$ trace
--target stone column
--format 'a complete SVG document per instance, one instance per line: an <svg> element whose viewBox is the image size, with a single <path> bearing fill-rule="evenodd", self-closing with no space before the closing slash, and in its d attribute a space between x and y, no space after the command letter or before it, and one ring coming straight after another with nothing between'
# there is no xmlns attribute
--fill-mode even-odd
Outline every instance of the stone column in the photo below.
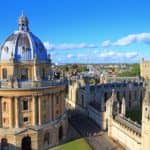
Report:
<svg viewBox="0 0 150 150"><path fill-rule="evenodd" d="M51 94L48 96L49 100L49 119L51 122L52 118L52 106L53 108L52 103L52 95Z"/></svg>
<svg viewBox="0 0 150 150"><path fill-rule="evenodd" d="M56 101L56 93L54 93L53 96L53 107L52 105L53 109L53 120L55 120L56 116L56 111L55 107Z"/></svg>
<svg viewBox="0 0 150 150"><path fill-rule="evenodd" d="M13 126L13 110L12 112L13 108L13 97L10 97L9 110L9 127L12 128Z"/></svg>
<svg viewBox="0 0 150 150"><path fill-rule="evenodd" d="M32 115L33 113L32 117L32 121L33 125L36 125L37 123L37 112L36 105L37 107L36 102L37 98L38 97L34 96L32 98Z"/></svg>
<svg viewBox="0 0 150 150"><path fill-rule="evenodd" d="M17 97L15 97L15 127L18 128L19 128L19 98Z"/></svg>
<svg viewBox="0 0 150 150"><path fill-rule="evenodd" d="M64 91L62 91L60 95L62 95L60 97L61 109L61 114L64 113L65 106L65 102Z"/></svg>
<svg viewBox="0 0 150 150"><path fill-rule="evenodd" d="M51 94L51 108L52 120L54 120L54 94Z"/></svg>
<svg viewBox="0 0 150 150"><path fill-rule="evenodd" d="M0 97L0 129L2 126L2 97Z"/></svg>
<svg viewBox="0 0 150 150"><path fill-rule="evenodd" d="M39 105L38 109L40 110L38 110L39 116L38 115L39 119L38 122L39 120L39 125L42 125L42 121L41 114L42 116L41 112L42 114L41 106L42 102L41 104L41 96L39 96L38 101L38 105Z"/></svg>

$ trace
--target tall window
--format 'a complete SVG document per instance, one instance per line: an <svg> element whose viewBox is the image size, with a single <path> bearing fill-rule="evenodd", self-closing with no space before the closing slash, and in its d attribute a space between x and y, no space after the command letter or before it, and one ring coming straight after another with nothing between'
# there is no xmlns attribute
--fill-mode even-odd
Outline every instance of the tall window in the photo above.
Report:
<svg viewBox="0 0 150 150"><path fill-rule="evenodd" d="M28 80L28 69L26 68L22 68L21 71L21 80Z"/></svg>
<svg viewBox="0 0 150 150"><path fill-rule="evenodd" d="M45 69L43 67L42 69L42 79L45 79L46 77Z"/></svg>
<svg viewBox="0 0 150 150"><path fill-rule="evenodd" d="M2 77L3 79L7 79L7 70L8 69L4 68L2 70Z"/></svg>
<svg viewBox="0 0 150 150"><path fill-rule="evenodd" d="M23 110L28 110L28 101L27 100L23 100Z"/></svg>

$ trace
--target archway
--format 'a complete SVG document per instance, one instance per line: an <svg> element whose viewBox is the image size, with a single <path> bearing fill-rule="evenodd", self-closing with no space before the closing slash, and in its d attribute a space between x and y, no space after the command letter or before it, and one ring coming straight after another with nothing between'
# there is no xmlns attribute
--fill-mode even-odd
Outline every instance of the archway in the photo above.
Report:
<svg viewBox="0 0 150 150"><path fill-rule="evenodd" d="M61 140L63 136L63 127L61 125L59 128L59 140Z"/></svg>
<svg viewBox="0 0 150 150"><path fill-rule="evenodd" d="M8 143L6 138L2 138L1 141L1 150L9 150L9 148Z"/></svg>
<svg viewBox="0 0 150 150"><path fill-rule="evenodd" d="M31 137L29 136L27 136L23 138L22 141L22 148L20 149L25 150L32 150L31 145Z"/></svg>

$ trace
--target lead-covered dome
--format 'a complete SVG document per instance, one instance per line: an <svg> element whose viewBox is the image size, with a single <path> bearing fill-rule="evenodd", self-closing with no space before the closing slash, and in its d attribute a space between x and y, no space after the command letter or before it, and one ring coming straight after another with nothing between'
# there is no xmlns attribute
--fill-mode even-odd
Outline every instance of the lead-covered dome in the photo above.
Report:
<svg viewBox="0 0 150 150"><path fill-rule="evenodd" d="M33 33L29 31L28 25L28 21L27 17L22 14L19 18L18 21L18 31L16 31L7 38L2 45L0 49L0 59L1 61L6 60L6 61L12 59L19 61L33 60L35 58L38 60L46 60L48 59L47 55L47 51L43 44L38 37L36 37Z"/></svg>

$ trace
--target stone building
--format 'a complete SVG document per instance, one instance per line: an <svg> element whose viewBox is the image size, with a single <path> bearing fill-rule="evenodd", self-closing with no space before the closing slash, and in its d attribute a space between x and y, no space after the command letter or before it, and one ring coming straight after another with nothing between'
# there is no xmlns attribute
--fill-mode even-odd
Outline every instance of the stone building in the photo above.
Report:
<svg viewBox="0 0 150 150"><path fill-rule="evenodd" d="M79 80L70 81L69 88L69 93L67 101L67 107L73 111L79 113L83 113L94 120L103 130L107 130L108 136L121 144L125 149L132 150L149 150L150 132L149 125L150 127L150 86L148 86L145 91L144 84L136 81L124 83L125 82L117 83L108 83L95 85L91 85L85 84L84 80ZM137 123L126 117L126 111L135 107L143 107L142 112L142 123L141 125ZM145 93L146 90L146 95Z"/></svg>
<svg viewBox="0 0 150 150"><path fill-rule="evenodd" d="M96 123L104 129L108 128L107 127L104 120L106 120L105 116L106 112L106 103L108 99L112 96L112 89L114 89L116 93L117 99L119 102L119 107L121 112L121 108L122 100L125 99L126 109L128 110L132 109L136 107L140 107L144 96L144 90L142 81L122 82L103 83L92 85L88 84L88 82L83 78L80 79L76 79L70 80L68 88L68 95L67 104L68 108L77 108L81 110L87 114L93 119L97 122ZM96 109L98 113L94 113L95 111Z"/></svg>
<svg viewBox="0 0 150 150"><path fill-rule="evenodd" d="M52 80L51 57L47 55L47 51L41 41L31 32L30 32L28 24L29 24L27 17L22 14L19 18L18 23L18 30L11 34L4 42L1 47L0 52L0 142L0 149L2 150L6 149L13 150L17 149L28 150L46 150L50 147L57 145L61 140L65 139L67 132L67 117L65 109L65 86L63 81L57 80Z"/></svg>

